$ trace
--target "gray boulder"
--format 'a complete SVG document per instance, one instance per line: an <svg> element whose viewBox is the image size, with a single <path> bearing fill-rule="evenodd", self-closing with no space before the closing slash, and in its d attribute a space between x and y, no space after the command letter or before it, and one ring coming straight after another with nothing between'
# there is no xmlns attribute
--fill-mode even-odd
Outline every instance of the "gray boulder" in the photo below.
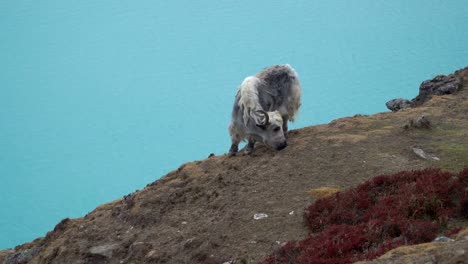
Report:
<svg viewBox="0 0 468 264"><path fill-rule="evenodd" d="M5 259L4 264L25 264L29 262L39 251L39 249L37 248L30 248L32 249L27 249L18 253L14 254L10 256Z"/></svg>
<svg viewBox="0 0 468 264"><path fill-rule="evenodd" d="M413 106L413 103L410 101L402 98L398 98L388 101L386 104L387 108L394 112L398 111L402 109L408 108Z"/></svg>
<svg viewBox="0 0 468 264"><path fill-rule="evenodd" d="M463 84L463 80L461 77L453 75L446 76L444 75L439 75L431 80L427 80L421 83L418 96L412 100L417 106L431 99L432 95L440 95L451 94L456 92L461 89Z"/></svg>
<svg viewBox="0 0 468 264"><path fill-rule="evenodd" d="M402 98L399 98L391 100L386 103L387 108L394 112L407 108L412 107L419 106L431 99L433 95L440 95L451 94L456 92L460 90L463 86L463 78L454 74L452 74L447 76L443 75L439 75L430 80L423 81L419 88L419 93L416 97L411 100L407 100Z"/></svg>
<svg viewBox="0 0 468 264"><path fill-rule="evenodd" d="M426 115L421 115L420 117L414 118L409 119L408 123L403 126L403 128L408 129L412 128L421 129L429 129L432 127L432 123L430 118Z"/></svg>

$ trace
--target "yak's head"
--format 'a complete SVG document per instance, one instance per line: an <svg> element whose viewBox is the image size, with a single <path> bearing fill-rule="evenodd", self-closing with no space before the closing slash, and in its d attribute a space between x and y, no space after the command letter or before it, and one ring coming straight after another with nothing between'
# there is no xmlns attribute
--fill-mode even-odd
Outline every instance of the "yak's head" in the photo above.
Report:
<svg viewBox="0 0 468 264"><path fill-rule="evenodd" d="M283 127L283 119L281 115L278 111L270 112L266 112L262 110L257 110L254 115L255 115L254 119L256 124L258 135L257 136L261 137L263 142L273 148L277 150L282 150L287 146L287 142L284 134Z"/></svg>

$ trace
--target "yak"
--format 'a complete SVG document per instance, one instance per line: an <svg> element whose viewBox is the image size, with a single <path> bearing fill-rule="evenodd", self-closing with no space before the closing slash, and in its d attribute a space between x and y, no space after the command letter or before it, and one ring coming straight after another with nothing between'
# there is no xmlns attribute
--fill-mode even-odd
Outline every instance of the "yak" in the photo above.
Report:
<svg viewBox="0 0 468 264"><path fill-rule="evenodd" d="M283 65L276 65L265 68L254 76L250 76L244 79L237 91L232 112L232 117L229 127L229 132L231 139L231 145L228 155L233 157L238 151L238 146L241 141L247 140L247 144L244 150L245 154L251 154L254 148L256 142L262 142L274 149L281 150L287 147L287 139L288 121L294 121L299 108L301 104L301 88L297 72L288 64Z"/></svg>

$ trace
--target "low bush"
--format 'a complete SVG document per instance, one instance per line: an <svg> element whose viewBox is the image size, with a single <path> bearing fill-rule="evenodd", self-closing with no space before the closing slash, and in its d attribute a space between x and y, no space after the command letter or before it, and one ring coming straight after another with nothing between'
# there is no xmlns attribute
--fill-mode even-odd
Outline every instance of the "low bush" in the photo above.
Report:
<svg viewBox="0 0 468 264"><path fill-rule="evenodd" d="M444 172L439 169L427 169L415 171L405 171L390 175L378 176L354 188L318 200L305 210L305 219L310 232L307 238L301 241L290 241L262 262L262 264L291 263L303 264L310 263L322 264L351 263L356 261L373 259L398 246L429 242L446 229L448 221L453 218L468 218L468 167L457 174Z"/></svg>

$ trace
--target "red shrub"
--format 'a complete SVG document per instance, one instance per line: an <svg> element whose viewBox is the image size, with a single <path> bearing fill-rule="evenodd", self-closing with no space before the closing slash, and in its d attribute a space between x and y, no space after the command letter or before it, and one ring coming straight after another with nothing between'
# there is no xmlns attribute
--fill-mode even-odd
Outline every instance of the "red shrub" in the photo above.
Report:
<svg viewBox="0 0 468 264"><path fill-rule="evenodd" d="M465 191L464 196L461 198L459 206L459 214L464 217L467 218L468 218L468 191Z"/></svg>
<svg viewBox="0 0 468 264"><path fill-rule="evenodd" d="M458 217L468 218L468 191L464 191L468 186L468 167L456 175L436 169L428 169L416 171L404 171L388 176L378 176L352 189L319 200L305 209L305 221L311 232L307 238L301 241L288 243L261 263L265 264L284 263L315 263L319 264L350 263L361 260L376 258L391 249L400 246L432 241L451 218Z"/></svg>
<svg viewBox="0 0 468 264"><path fill-rule="evenodd" d="M447 231L444 235L444 236L449 237L455 236L455 235L459 233L462 229L461 227L456 227L454 228L453 228Z"/></svg>
<svg viewBox="0 0 468 264"><path fill-rule="evenodd" d="M365 232L361 226L349 225L333 225L321 232L310 236L298 244L301 251L300 257L299 255L296 263L348 263L355 260L355 254L363 249L368 243Z"/></svg>
<svg viewBox="0 0 468 264"><path fill-rule="evenodd" d="M468 168L463 169L461 172L460 172L458 177L459 177L462 183L466 186L468 183Z"/></svg>
<svg viewBox="0 0 468 264"><path fill-rule="evenodd" d="M274 254L273 254L267 258L264 262L265 263L277 264L296 263L296 259L300 253L299 247L298 249L297 244L295 241L292 241L288 242L283 246Z"/></svg>

